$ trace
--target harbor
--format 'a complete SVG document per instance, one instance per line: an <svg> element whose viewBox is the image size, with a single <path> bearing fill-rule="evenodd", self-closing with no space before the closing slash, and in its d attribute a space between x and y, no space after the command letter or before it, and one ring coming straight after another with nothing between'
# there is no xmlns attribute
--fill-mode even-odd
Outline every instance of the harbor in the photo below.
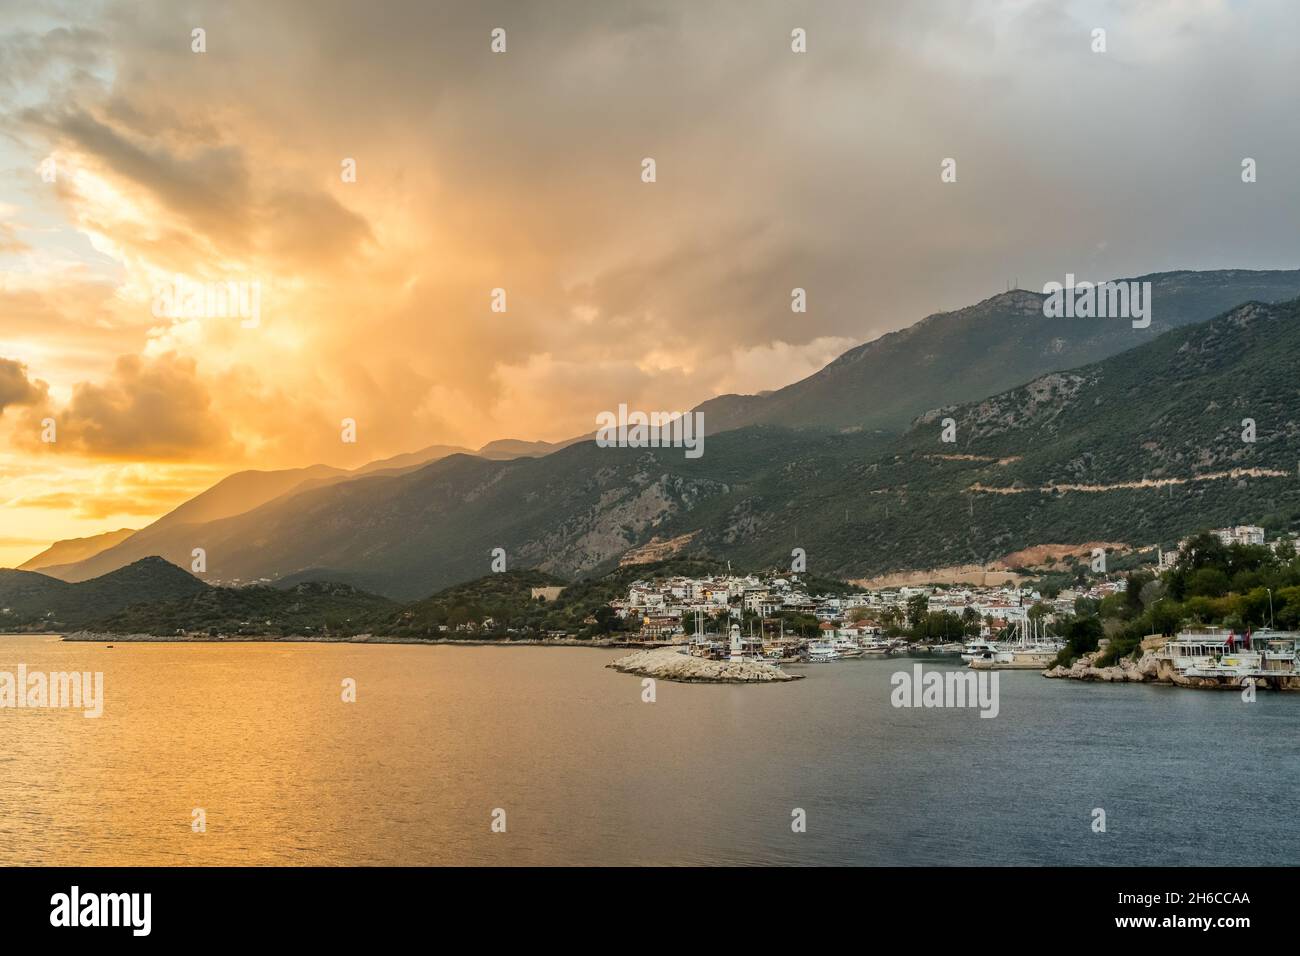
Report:
<svg viewBox="0 0 1300 956"><path fill-rule="evenodd" d="M1199 628L1181 631L1173 638L1154 634L1143 641L1137 658L1127 657L1110 666L1098 666L1101 651L1087 655L1068 666L1060 665L1044 672L1044 677L1107 682L1153 683L1186 688L1244 691L1248 690L1300 691L1300 633L1267 630L1238 636L1221 628Z"/></svg>
<svg viewBox="0 0 1300 956"><path fill-rule="evenodd" d="M1015 639L1000 644L981 639L971 643L962 656L973 670L1044 670L1054 662L1066 645L1063 641L1048 636L1040 621L1023 620L1017 624Z"/></svg>

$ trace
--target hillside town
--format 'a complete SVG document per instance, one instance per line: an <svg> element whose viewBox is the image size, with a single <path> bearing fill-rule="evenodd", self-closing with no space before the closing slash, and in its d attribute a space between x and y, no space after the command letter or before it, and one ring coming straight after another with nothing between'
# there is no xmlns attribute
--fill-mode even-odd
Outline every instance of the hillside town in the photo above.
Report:
<svg viewBox="0 0 1300 956"><path fill-rule="evenodd" d="M752 575L680 576L633 582L625 598L613 600L610 605L632 630L638 620L643 640L669 640L694 633L694 621L699 615L710 621L764 621L815 620L822 637L857 636L862 633L881 633L914 619L920 607L929 613L947 612L967 622L965 628L950 635L954 640L998 632L1026 621L1030 608L1040 604L1055 613L1071 613L1079 597L1099 600L1125 588L1125 580L1105 581L1087 588L1066 589L1047 600L1035 587L942 585L871 589L846 593L811 593L799 575Z"/></svg>
<svg viewBox="0 0 1300 956"><path fill-rule="evenodd" d="M856 640L899 633L906 625L914 629L923 615L939 615L942 622L961 622L949 632L930 636L925 645L951 646L971 638L989 638L1021 627L1029 621L1031 608L1048 623L1075 613L1081 599L1095 603L1126 590L1126 576L1116 574L1046 593L1037 583L990 586L934 584L818 593L804 574L771 572L766 574L729 574L651 578L632 582L625 597L609 602L626 629L645 641L680 641L702 631L725 633L732 622L762 634L774 629L823 640ZM1240 525L1211 531L1225 545L1265 546L1274 552L1300 551L1300 535L1284 535L1268 542L1262 526ZM1174 549L1153 548L1157 572L1176 566L1190 539L1183 539Z"/></svg>

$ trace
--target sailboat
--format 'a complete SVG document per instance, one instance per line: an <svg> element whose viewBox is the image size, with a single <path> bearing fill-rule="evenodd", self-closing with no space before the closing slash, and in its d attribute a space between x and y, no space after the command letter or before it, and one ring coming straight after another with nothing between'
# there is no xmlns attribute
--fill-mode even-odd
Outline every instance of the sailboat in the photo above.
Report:
<svg viewBox="0 0 1300 956"><path fill-rule="evenodd" d="M1047 636L1045 627L1040 620L1024 620L1018 621L1016 627L1018 639L1008 644L990 646L970 659L969 666L975 669L1032 669L1041 670L1047 668L1065 646L1063 641Z"/></svg>

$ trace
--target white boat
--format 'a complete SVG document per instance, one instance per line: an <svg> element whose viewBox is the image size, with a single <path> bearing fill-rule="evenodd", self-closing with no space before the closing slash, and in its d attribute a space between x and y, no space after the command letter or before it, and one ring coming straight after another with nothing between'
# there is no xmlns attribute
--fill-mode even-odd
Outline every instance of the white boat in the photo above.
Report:
<svg viewBox="0 0 1300 956"><path fill-rule="evenodd" d="M965 645L958 643L945 643L922 649L928 649L931 653L944 655L957 654L962 654L965 650Z"/></svg>
<svg viewBox="0 0 1300 956"><path fill-rule="evenodd" d="M1049 637L1039 631L1039 622L1020 621L1017 626L1019 636L1016 641L993 646L969 659L969 666L975 669L1026 669L1043 670L1051 665L1065 645L1063 641Z"/></svg>
<svg viewBox="0 0 1300 956"><path fill-rule="evenodd" d="M828 642L813 642L808 645L808 663L820 663L831 662L839 660L840 656L834 645Z"/></svg>
<svg viewBox="0 0 1300 956"><path fill-rule="evenodd" d="M857 642L847 638L838 638L831 645L840 658L853 658L860 657L865 653L871 653Z"/></svg>
<svg viewBox="0 0 1300 956"><path fill-rule="evenodd" d="M976 638L967 642L961 654L962 660L969 662L977 658L990 658L1000 650L999 645L995 642L982 638Z"/></svg>

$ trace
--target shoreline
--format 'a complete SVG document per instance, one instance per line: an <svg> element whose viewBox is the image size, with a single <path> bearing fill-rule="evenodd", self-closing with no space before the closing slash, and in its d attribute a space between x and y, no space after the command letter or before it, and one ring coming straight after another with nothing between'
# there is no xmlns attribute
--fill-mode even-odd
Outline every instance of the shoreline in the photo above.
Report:
<svg viewBox="0 0 1300 956"><path fill-rule="evenodd" d="M78 631L56 636L65 642L90 643L209 643L219 644L234 643L294 643L436 645L516 647L522 646L611 648L628 646L626 642L569 638L523 639L444 638L421 638L364 634L347 636L277 635L225 635L221 636L187 635L114 634L101 632Z"/></svg>
<svg viewBox="0 0 1300 956"><path fill-rule="evenodd" d="M1182 676L1167 667L1162 668L1160 660L1155 656L1153 643L1136 662L1130 657L1123 658L1115 665L1099 667L1095 664L1102 652L1098 651L1087 654L1068 665L1060 665L1042 671L1042 676L1049 679L1069 679L1089 682L1112 683L1139 683L1184 689L1231 691L1241 692L1246 684L1220 678ZM1254 680L1251 686L1260 690L1271 690L1284 693L1300 691L1300 677L1293 675L1280 675L1275 678Z"/></svg>
<svg viewBox="0 0 1300 956"><path fill-rule="evenodd" d="M787 673L776 665L763 662L735 662L706 659L680 653L673 646L635 652L610 663L606 667L622 673L649 678L684 683L779 683L804 679L805 675Z"/></svg>

